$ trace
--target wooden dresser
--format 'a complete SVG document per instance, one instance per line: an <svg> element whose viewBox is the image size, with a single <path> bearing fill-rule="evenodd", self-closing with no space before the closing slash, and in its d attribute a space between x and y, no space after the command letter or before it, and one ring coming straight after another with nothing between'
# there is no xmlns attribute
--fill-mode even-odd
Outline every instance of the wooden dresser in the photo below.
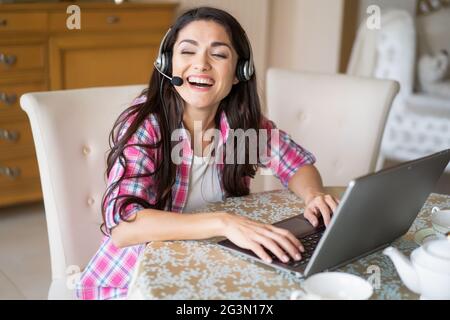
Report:
<svg viewBox="0 0 450 320"><path fill-rule="evenodd" d="M26 92L115 85L140 84L148 82L153 62L157 53L161 39L174 19L176 4L138 4L126 3L119 5L112 3L72 3L30 4L0 4L0 207L9 205L42 199L39 177L32 136L27 116L21 109L19 103L20 96ZM66 25L66 20L72 15L72 11L67 13L68 5L78 5L80 9L80 29L69 30Z"/></svg>

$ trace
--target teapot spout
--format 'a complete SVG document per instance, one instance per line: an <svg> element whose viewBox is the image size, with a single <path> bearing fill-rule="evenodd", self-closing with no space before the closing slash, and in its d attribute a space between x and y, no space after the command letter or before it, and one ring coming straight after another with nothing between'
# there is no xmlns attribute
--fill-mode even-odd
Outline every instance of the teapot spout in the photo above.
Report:
<svg viewBox="0 0 450 320"><path fill-rule="evenodd" d="M406 257L399 251L395 248L391 247L387 247L383 252L383 254L387 255L392 261L401 279L406 286L412 291L420 295L420 288L418 275L412 264L408 258Z"/></svg>

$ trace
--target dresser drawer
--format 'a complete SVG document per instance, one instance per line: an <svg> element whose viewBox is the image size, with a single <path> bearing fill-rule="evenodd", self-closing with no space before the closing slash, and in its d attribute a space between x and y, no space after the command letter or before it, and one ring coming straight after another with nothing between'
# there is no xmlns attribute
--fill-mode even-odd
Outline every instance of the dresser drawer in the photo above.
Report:
<svg viewBox="0 0 450 320"><path fill-rule="evenodd" d="M0 123L0 161L5 159L18 158L34 155L34 143L32 135L30 126L28 122L22 121L24 122L10 123Z"/></svg>
<svg viewBox="0 0 450 320"><path fill-rule="evenodd" d="M47 19L48 15L44 12L28 13L0 13L0 33L11 32L43 32L47 30Z"/></svg>
<svg viewBox="0 0 450 320"><path fill-rule="evenodd" d="M91 11L84 10L81 7L81 29L78 31L109 31L113 30L122 31L151 29L159 31L165 29L172 23L173 11L165 8L155 8L151 10L113 10L109 9L98 11L91 10ZM77 29L71 30L67 29L66 22L68 15L62 12L50 13L50 31L64 31L75 32Z"/></svg>
<svg viewBox="0 0 450 320"><path fill-rule="evenodd" d="M5 190L5 186L13 187L17 185L23 185L27 180L39 178L39 173L36 159L35 155L33 155L25 158L18 158L3 160L0 159L0 191Z"/></svg>
<svg viewBox="0 0 450 320"><path fill-rule="evenodd" d="M28 121L28 118L26 114L20 107L19 101L22 94L29 92L45 91L47 87L45 83L34 83L12 84L5 84L0 81L0 125L5 122L7 123L13 121Z"/></svg>
<svg viewBox="0 0 450 320"><path fill-rule="evenodd" d="M1 75L17 71L42 70L45 68L46 54L46 49L44 44L23 44L19 45L0 45L0 75Z"/></svg>
<svg viewBox="0 0 450 320"><path fill-rule="evenodd" d="M38 168L35 156L31 156L26 158L21 158L9 160L0 160L0 206L16 204L17 203L40 200L42 199L42 195Z"/></svg>

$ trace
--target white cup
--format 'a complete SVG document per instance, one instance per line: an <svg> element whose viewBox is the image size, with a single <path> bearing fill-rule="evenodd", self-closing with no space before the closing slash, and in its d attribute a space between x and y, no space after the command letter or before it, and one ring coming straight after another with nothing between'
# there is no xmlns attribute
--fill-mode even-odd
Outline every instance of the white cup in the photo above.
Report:
<svg viewBox="0 0 450 320"><path fill-rule="evenodd" d="M364 279L351 274L339 272L325 272L316 274L310 277L303 282L302 286L304 290L300 289L292 292L290 299L293 300L366 300L370 298L373 293L373 289L370 283Z"/></svg>
<svg viewBox="0 0 450 320"><path fill-rule="evenodd" d="M450 210L441 210L441 209L437 207L433 207L431 211L431 220L433 228L437 237L440 238L445 238L445 236L449 231L450 233Z"/></svg>

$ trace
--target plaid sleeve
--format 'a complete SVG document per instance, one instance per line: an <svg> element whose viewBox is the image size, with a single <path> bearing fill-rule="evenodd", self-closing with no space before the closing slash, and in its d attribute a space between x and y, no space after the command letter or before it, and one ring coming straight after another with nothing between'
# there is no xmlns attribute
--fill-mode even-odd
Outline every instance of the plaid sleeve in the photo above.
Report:
<svg viewBox="0 0 450 320"><path fill-rule="evenodd" d="M265 129L267 136L267 148L265 151L264 155L260 160L259 165L264 168L269 168L274 175L279 179L283 186L287 187L290 179L297 171L300 168L305 165L314 164L316 160L313 154L298 144L285 132L277 128L273 122L264 117L263 116L261 124L261 129Z"/></svg>
<svg viewBox="0 0 450 320"><path fill-rule="evenodd" d="M153 144L155 140L153 127L149 120L145 120L138 128L128 141L123 151L124 156L126 160L126 165L124 168L124 163L117 159L112 168L108 177L107 187L109 187L123 176L124 178L113 190L105 202L105 222L108 232L120 222L119 210L121 203L129 197L125 196L136 196L150 203L155 203L154 182L152 176L133 178L138 174L148 174L154 171L155 167L154 162L154 149L145 148L134 144ZM144 208L141 204L135 203L131 203L126 206L123 212L124 218L128 218ZM131 123L132 119L130 119L120 132L119 137L123 135Z"/></svg>

